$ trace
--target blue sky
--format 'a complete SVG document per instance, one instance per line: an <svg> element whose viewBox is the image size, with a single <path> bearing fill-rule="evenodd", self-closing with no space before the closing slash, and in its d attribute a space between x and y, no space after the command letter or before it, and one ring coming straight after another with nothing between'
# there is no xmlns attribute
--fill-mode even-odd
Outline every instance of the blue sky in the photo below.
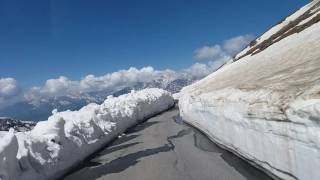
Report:
<svg viewBox="0 0 320 180"><path fill-rule="evenodd" d="M222 1L214 0L107 0L27 0L0 0L0 78L11 77L17 80L20 86L25 88L43 84L47 79L56 78L62 75L77 80L89 74L100 75L131 67L141 68L149 65L157 69L164 69L168 68L176 70L186 68L195 63L194 53L197 48L219 44L230 38L242 35L251 34L257 36L265 31L284 17L308 2L308 0L270 0L266 1L248 0L241 1L237 0Z"/></svg>

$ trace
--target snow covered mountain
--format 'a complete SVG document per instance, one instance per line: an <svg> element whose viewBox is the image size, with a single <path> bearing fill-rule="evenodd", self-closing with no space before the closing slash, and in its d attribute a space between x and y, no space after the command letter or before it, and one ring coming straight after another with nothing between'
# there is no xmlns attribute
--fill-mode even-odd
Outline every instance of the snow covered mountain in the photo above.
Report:
<svg viewBox="0 0 320 180"><path fill-rule="evenodd" d="M140 90L148 88L160 88L172 93L173 94L179 92L184 87L191 84L196 81L197 81L197 79L183 78L179 78L169 81L164 81L164 79L160 79L154 80L150 82L146 83L138 83L135 85L131 87L126 87L120 90L113 93L112 95L115 96L121 95L127 93L128 93L132 90Z"/></svg>
<svg viewBox="0 0 320 180"><path fill-rule="evenodd" d="M9 131L10 128L13 128L15 131L20 132L28 131L32 129L35 125L37 123L25 121L21 121L5 117L0 117L0 131Z"/></svg>
<svg viewBox="0 0 320 180"><path fill-rule="evenodd" d="M320 176L320 66L320 0L311 2L270 29L241 52L231 61L215 72L203 79L183 89L180 93L179 106L182 117L188 122L201 129L219 144L256 165L271 175L283 179L317 180Z"/></svg>
<svg viewBox="0 0 320 180"><path fill-rule="evenodd" d="M164 89L172 93L179 92L184 86L189 85L198 79L189 76L176 78L169 78L164 76L158 79L147 82L138 82L132 85L115 90L113 89L108 89L101 91L94 91L86 93L81 94L76 96L64 96L50 97L43 99L39 102L35 104L27 100L21 101L1 109L0 110L0 116L10 117L21 120L35 121L39 121L47 119L52 113L53 108L59 111L72 110L77 110L86 105L93 102L100 104L105 100L107 96L112 95L116 97L131 92L131 90L140 90L148 88L159 88Z"/></svg>

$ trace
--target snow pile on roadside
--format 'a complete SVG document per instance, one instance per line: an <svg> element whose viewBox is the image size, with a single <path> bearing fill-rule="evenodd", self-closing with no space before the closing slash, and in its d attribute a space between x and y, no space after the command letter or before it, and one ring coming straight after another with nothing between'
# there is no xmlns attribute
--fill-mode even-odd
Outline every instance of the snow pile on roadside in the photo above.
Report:
<svg viewBox="0 0 320 180"><path fill-rule="evenodd" d="M172 95L173 99L176 101L178 101L180 97L180 93L176 93Z"/></svg>
<svg viewBox="0 0 320 180"><path fill-rule="evenodd" d="M247 159L264 170L271 175L285 179L318 180L320 176L320 69L320 21L315 22L299 33L294 33L271 45L257 54L248 55L222 68L194 84L183 89L180 93L179 105L182 118L205 132L215 141L231 151ZM299 16L302 12L300 10L297 14L293 14L290 18ZM312 1L313 5L320 1ZM304 7L312 7L308 5Z"/></svg>
<svg viewBox="0 0 320 180"><path fill-rule="evenodd" d="M151 116L161 112L174 105L174 101L169 92L159 89L145 89L145 90L134 92L116 97L109 97L100 105L94 104L90 104L77 111L53 112L53 114L47 121L39 122L31 132L21 132L14 134L12 133L6 136L7 138L1 141L0 154L1 159L0 166L5 168L4 172L0 171L0 179L9 179L16 175L17 179L53 179L61 176L86 157L96 151L131 126ZM2 159L10 159L11 164L7 164L6 160Z"/></svg>
<svg viewBox="0 0 320 180"><path fill-rule="evenodd" d="M0 143L0 179L3 180L11 179L15 179L17 174L18 165L16 156L18 151L18 146L17 139L13 132L13 128L11 130L2 137L1 136Z"/></svg>

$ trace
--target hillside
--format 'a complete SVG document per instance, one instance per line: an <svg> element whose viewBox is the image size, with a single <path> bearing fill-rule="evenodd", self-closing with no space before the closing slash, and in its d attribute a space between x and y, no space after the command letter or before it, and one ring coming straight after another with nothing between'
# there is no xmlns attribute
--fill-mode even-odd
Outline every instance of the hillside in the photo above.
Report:
<svg viewBox="0 0 320 180"><path fill-rule="evenodd" d="M183 89L179 101L180 113L186 121L203 130L216 142L263 169L271 175L285 179L296 179L315 180L320 177L320 137L320 32L320 2L316 0L308 4L273 27L252 43L234 58L232 63L229 63L207 77Z"/></svg>

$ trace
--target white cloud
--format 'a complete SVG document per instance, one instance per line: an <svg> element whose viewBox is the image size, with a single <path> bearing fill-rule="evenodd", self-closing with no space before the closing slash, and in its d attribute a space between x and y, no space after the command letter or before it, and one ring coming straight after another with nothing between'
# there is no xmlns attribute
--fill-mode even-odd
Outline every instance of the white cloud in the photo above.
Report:
<svg viewBox="0 0 320 180"><path fill-rule="evenodd" d="M246 34L248 35L243 35L235 37L229 39L224 41L225 42L221 45L217 44L210 46L204 46L195 50L194 52L195 54L194 58L198 60L208 60L207 64L196 63L189 68L185 70L184 71L193 76L198 77L202 77L207 75L211 73L220 67L225 63L231 59L233 55L234 55L244 48L246 46L254 39L254 35Z"/></svg>
<svg viewBox="0 0 320 180"><path fill-rule="evenodd" d="M169 70L165 70L161 71L155 70L151 67L146 67L139 69L132 67L127 70L121 70L113 73L109 73L105 75L101 76L88 75L78 81L71 80L66 77L62 76L56 79L48 79L42 87L33 87L25 94L25 98L30 102L36 105L42 101L46 101L47 99L51 97L68 96L76 98L80 96L84 93L95 92L106 90L119 90L125 87L131 86L139 82L149 82L162 76L166 76L166 79L175 78L177 74L175 71Z"/></svg>
<svg viewBox="0 0 320 180"><path fill-rule="evenodd" d="M207 64L197 63L194 64L190 67L184 70L185 73L192 77L197 78L203 77L207 75L212 72L210 68Z"/></svg>
<svg viewBox="0 0 320 180"><path fill-rule="evenodd" d="M75 92L81 92L81 89L79 89L79 83L76 81L69 80L67 77L61 76L59 78L55 79L48 79L42 87L32 87L27 93L26 91L25 98L28 100L38 102L47 98L64 95L68 95L75 94Z"/></svg>
<svg viewBox="0 0 320 180"><path fill-rule="evenodd" d="M225 52L231 55L235 55L235 53L237 53L248 45L254 38L254 36L250 34L248 34L246 35L238 36L224 41L223 48Z"/></svg>
<svg viewBox="0 0 320 180"><path fill-rule="evenodd" d="M25 93L24 97L31 103L38 106L41 102L45 102L51 98L62 96L67 96L75 98L79 98L84 93L96 92L101 91L108 91L119 90L125 87L132 86L139 82L145 83L154 80L161 78L164 80L169 82L175 79L180 78L190 78L192 79L201 78L211 73L214 67L210 65L198 63L196 63L188 68L180 71L166 70L156 70L152 67L146 67L139 69L132 67L126 70L121 70L116 72L110 73L100 76L88 75L78 81L71 80L66 77L62 76L58 78L54 79L50 79L45 82L43 86L39 87L34 87Z"/></svg>
<svg viewBox="0 0 320 180"><path fill-rule="evenodd" d="M8 97L14 95L18 92L18 89L16 80L13 78L0 78L0 97Z"/></svg>
<svg viewBox="0 0 320 180"><path fill-rule="evenodd" d="M230 59L230 58L241 50L246 46L254 39L253 35L247 34L249 35L243 35L231 38L232 39L225 40L223 44L221 45L217 44L212 46L204 46L195 50L195 55L194 57L198 60L222 61L226 59Z"/></svg>
<svg viewBox="0 0 320 180"><path fill-rule="evenodd" d="M161 71L154 70L153 67L146 67L139 69L132 67L127 70L122 70L102 76L97 77L93 75L89 75L83 78L80 82L80 88L84 90L85 91L90 91L93 87L97 90L101 90L109 88L117 88L131 85L137 82L148 82L164 74L174 74L174 72L169 70Z"/></svg>
<svg viewBox="0 0 320 180"><path fill-rule="evenodd" d="M12 99L16 99L14 97L19 93L19 89L17 85L17 81L13 78L0 78L0 106L2 106L6 104L10 104Z"/></svg>
<svg viewBox="0 0 320 180"><path fill-rule="evenodd" d="M62 96L67 96L75 98L80 98L84 93L119 90L125 87L132 86L139 82L145 83L161 78L166 81L170 82L172 80L179 78L186 78L196 79L201 78L213 72L223 64L229 60L233 54L241 49L253 39L253 35L246 35L242 36L238 36L227 40L221 45L205 46L195 50L195 58L199 60L204 59L209 60L204 63L196 63L188 68L179 71L167 70L156 70L152 67L146 67L139 69L132 67L128 69L106 74L102 76L88 75L79 80L71 80L65 76L61 76L55 79L48 79L43 86L31 88L23 94L24 98L30 102L36 105L51 98ZM22 98L21 93L18 88L16 80L12 78L2 78L0 81L0 104L8 104L9 101L13 102Z"/></svg>
<svg viewBox="0 0 320 180"><path fill-rule="evenodd" d="M230 57L224 57L226 58L221 58L217 61L210 61L206 64L202 63L196 63L191 66L188 68L181 71L181 73L185 74L186 77L187 75L190 79L191 78L197 79L202 78L208 75L213 72L221 66L226 62L231 59L228 58Z"/></svg>
<svg viewBox="0 0 320 180"><path fill-rule="evenodd" d="M211 60L215 58L220 58L225 56L226 55L224 51L222 49L220 45L215 45L213 46L206 46L199 48L195 50L195 58L199 60L204 59Z"/></svg>

